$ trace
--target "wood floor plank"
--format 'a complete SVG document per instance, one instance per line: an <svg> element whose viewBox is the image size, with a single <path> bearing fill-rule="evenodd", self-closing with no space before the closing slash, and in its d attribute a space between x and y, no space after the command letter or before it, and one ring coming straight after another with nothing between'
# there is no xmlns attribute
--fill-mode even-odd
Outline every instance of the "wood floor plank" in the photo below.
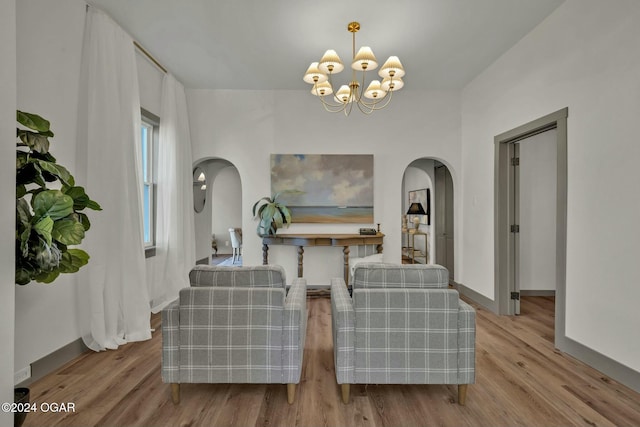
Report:
<svg viewBox="0 0 640 427"><path fill-rule="evenodd" d="M172 404L170 386L161 382L161 336L159 315L152 316L153 338L149 341L128 344L115 351L85 354L31 385L31 400L37 402L74 402L76 413L33 412L26 418L25 426L251 426L443 426L640 426L640 395L553 347L554 300L548 297L522 297L520 316L499 317L477 306L476 384L470 385L465 406L457 405L457 387L453 385L351 385L351 403L343 404L335 377L332 342L330 302L327 297L308 298L308 326L301 382L297 387L294 404L288 405L285 384L182 384L180 405Z"/></svg>

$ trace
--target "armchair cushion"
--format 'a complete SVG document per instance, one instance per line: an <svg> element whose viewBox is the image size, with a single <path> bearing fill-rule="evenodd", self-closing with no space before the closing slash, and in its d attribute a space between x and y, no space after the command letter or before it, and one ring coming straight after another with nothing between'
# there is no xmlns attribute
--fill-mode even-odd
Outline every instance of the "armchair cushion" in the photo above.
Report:
<svg viewBox="0 0 640 427"><path fill-rule="evenodd" d="M284 268L277 265L266 265L246 267L220 267L204 265L197 265L189 273L190 282L192 287L209 286L242 287L260 287L279 288L286 289L286 277Z"/></svg>
<svg viewBox="0 0 640 427"><path fill-rule="evenodd" d="M438 265L401 265L382 263L362 263L355 266L354 276L352 285L353 289L378 288L448 288L449 282L449 275L448 271L445 267Z"/></svg>

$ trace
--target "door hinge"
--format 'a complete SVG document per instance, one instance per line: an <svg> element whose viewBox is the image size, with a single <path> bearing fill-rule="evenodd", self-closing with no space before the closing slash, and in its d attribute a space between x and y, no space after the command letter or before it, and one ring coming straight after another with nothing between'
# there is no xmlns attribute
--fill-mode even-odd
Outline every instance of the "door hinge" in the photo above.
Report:
<svg viewBox="0 0 640 427"><path fill-rule="evenodd" d="M520 161L519 157L515 157L511 159L511 162L512 166L519 166L520 162Z"/></svg>
<svg viewBox="0 0 640 427"><path fill-rule="evenodd" d="M519 233L519 225L514 225L516 224L510 226L512 227L510 228L512 233Z"/></svg>
<svg viewBox="0 0 640 427"><path fill-rule="evenodd" d="M520 300L520 292L511 292L510 297L511 300Z"/></svg>

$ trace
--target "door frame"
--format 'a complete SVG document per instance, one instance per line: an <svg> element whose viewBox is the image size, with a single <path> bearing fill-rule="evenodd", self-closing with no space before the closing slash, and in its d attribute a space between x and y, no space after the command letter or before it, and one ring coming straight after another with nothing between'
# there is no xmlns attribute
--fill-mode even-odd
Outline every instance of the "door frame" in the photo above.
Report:
<svg viewBox="0 0 640 427"><path fill-rule="evenodd" d="M510 145L527 137L555 128L557 137L557 193L556 216L556 283L555 318L555 347L560 348L564 347L565 339L566 287L567 198L567 126L568 108L564 108L503 133L494 137L495 160L494 181L495 185L494 192L494 262L495 284L494 296L499 315L514 315L513 304L510 304L510 277L513 277L513 265L509 262L513 255L513 250L510 237L510 220L512 216L512 191L513 183L510 174Z"/></svg>

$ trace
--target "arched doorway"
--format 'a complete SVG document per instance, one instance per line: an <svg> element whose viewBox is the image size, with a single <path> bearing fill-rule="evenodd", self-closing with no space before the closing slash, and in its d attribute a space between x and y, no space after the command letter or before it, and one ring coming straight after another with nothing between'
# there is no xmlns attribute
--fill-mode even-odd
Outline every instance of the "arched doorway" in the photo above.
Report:
<svg viewBox="0 0 640 427"><path fill-rule="evenodd" d="M409 164L405 170L402 183L402 213L403 221L401 227L403 252L402 257L403 263L420 263L439 264L445 266L450 271L450 282L454 281L455 268L454 201L454 189L452 175L449 168L445 163L433 158L419 158ZM420 207L422 211L416 211Z"/></svg>
<svg viewBox="0 0 640 427"><path fill-rule="evenodd" d="M242 229L242 188L240 176L234 164L224 159L215 158L201 160L196 163L194 168L203 172L206 178L206 188L203 192L201 181L194 185L194 202L197 203L196 192L202 192L199 197L204 200L201 210L195 213L196 258L198 264L206 264L223 262L233 254L232 240L228 229ZM236 261L235 266L242 264Z"/></svg>

